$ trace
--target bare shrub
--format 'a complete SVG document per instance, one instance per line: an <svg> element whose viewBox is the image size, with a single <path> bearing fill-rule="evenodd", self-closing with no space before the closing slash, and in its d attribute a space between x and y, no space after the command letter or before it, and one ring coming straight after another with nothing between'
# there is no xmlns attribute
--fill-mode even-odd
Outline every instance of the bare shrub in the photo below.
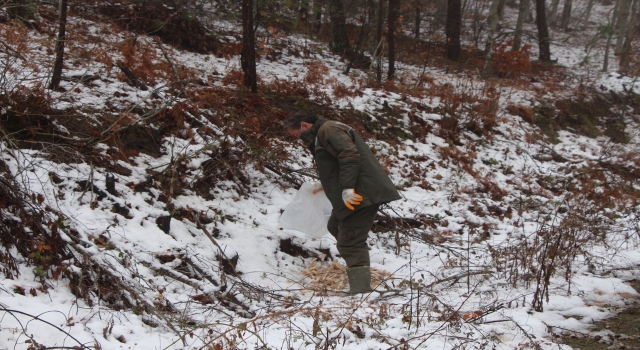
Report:
<svg viewBox="0 0 640 350"><path fill-rule="evenodd" d="M492 57L492 64L495 69L496 74L500 77L506 78L517 77L530 70L531 67L528 50L532 47L529 44L525 45L518 51L507 50L512 46L512 42L507 42L507 43L494 46L494 54Z"/></svg>
<svg viewBox="0 0 640 350"><path fill-rule="evenodd" d="M475 160L476 155L474 151L468 154L462 151L457 147L453 146L454 147L442 147L438 149L443 160L446 160L451 163L461 168L474 177L477 177L478 175L477 171L473 170L473 167Z"/></svg>
<svg viewBox="0 0 640 350"><path fill-rule="evenodd" d="M331 78L326 81L331 85L331 86L333 90L333 94L336 99L340 99L348 97L353 97L357 94L344 84L334 77Z"/></svg>
<svg viewBox="0 0 640 350"><path fill-rule="evenodd" d="M278 94L285 96L298 96L306 98L309 98L311 94L308 88L303 84L301 82L288 79L286 80L275 78L267 87L268 89Z"/></svg>
<svg viewBox="0 0 640 350"><path fill-rule="evenodd" d="M502 198L509 193L498 185L494 182L488 177L485 177L481 179L480 178L479 182L481 186L479 189L480 192L489 194L492 200L498 201L502 199Z"/></svg>
<svg viewBox="0 0 640 350"><path fill-rule="evenodd" d="M224 42L219 45L219 49L217 50L216 55L219 57L223 57L228 60L232 59L235 55L236 56L240 55L242 48L242 44L240 43Z"/></svg>
<svg viewBox="0 0 640 350"><path fill-rule="evenodd" d="M506 107L507 112L511 113L512 115L516 115L521 117L524 120L530 123L534 123L535 119L534 114L531 108L524 106L511 104Z"/></svg>
<svg viewBox="0 0 640 350"><path fill-rule="evenodd" d="M537 228L534 233L517 237L517 241L506 247L489 247L491 255L500 276L508 280L514 287L523 282L527 289L531 284L536 285L532 301L533 309L540 312L544 310L543 301L549 301L549 291L554 278L559 277L563 279L569 292L576 263L586 264L591 272L609 262L613 255L617 254L620 246L631 237L638 234L638 214L631 203L637 203L637 190L631 189L626 181L611 181L615 176L611 173L604 174L599 170L599 174L610 178L608 182L593 181L591 176L579 177L582 184L579 190L570 191L546 214L540 215L537 221ZM595 245L599 245L607 249L606 257L599 256L595 251L586 248ZM611 209L615 209L616 214L612 215Z"/></svg>
<svg viewBox="0 0 640 350"><path fill-rule="evenodd" d="M236 70L230 70L225 76L222 81L225 86L229 85L242 86L243 84L244 75L243 75L242 71Z"/></svg>
<svg viewBox="0 0 640 350"><path fill-rule="evenodd" d="M316 85L319 84L323 84L325 81L325 77L328 75L329 71L328 67L321 61L314 61L308 65L307 69L308 69L304 79L307 83Z"/></svg>
<svg viewBox="0 0 640 350"><path fill-rule="evenodd" d="M150 43L143 39L139 39L136 37L131 37L124 40L120 47L121 52L124 59L124 63L131 69L135 76L142 79L150 85L155 85L158 80L170 77L172 73L170 65L166 61L158 59L157 51L155 47ZM122 76L120 80L127 81L126 77ZM104 60L108 63L110 61Z"/></svg>

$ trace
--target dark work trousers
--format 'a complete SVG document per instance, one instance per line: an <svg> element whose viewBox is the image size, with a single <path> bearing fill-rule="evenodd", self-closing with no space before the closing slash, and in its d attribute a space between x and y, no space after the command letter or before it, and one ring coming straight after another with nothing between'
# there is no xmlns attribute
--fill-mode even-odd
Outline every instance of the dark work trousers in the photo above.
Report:
<svg viewBox="0 0 640 350"><path fill-rule="evenodd" d="M338 251L344 260L346 261L347 267L362 266L370 266L369 248L366 242L367 240L369 231L372 226L380 205L375 204L361 209L347 216L341 221L332 213L327 225L328 231L336 238Z"/></svg>

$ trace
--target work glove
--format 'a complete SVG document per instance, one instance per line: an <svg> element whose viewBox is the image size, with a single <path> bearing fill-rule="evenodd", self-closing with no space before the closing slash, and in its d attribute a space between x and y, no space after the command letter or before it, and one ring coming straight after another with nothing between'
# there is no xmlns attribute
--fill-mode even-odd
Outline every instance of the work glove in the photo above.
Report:
<svg viewBox="0 0 640 350"><path fill-rule="evenodd" d="M351 210L355 210L354 206L358 205L360 204L362 200L362 196L357 194L354 189L344 189L342 192L342 198L347 208Z"/></svg>
<svg viewBox="0 0 640 350"><path fill-rule="evenodd" d="M316 182L313 184L313 188L312 190L313 194L317 194L317 193L322 191L324 190L322 185L321 182Z"/></svg>

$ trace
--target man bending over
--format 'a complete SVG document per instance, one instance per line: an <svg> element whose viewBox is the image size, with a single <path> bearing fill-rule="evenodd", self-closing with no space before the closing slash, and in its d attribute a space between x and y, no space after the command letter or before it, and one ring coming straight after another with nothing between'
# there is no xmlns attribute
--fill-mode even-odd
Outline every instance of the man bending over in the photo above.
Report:
<svg viewBox="0 0 640 350"><path fill-rule="evenodd" d="M337 239L337 249L346 262L351 294L371 292L371 279L369 249L366 241L380 205L401 198L394 185L369 147L355 130L342 123L321 118L309 112L296 111L289 114L284 121L284 126L291 135L301 139L309 148L314 157L318 171L322 188L316 186L317 191L323 188L333 208L328 224L328 231Z"/></svg>

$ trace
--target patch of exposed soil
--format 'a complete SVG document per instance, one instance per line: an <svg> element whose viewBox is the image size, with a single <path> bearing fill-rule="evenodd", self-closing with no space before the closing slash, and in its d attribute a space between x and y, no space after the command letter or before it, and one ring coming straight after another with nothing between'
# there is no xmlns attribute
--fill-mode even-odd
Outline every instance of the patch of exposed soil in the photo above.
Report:
<svg viewBox="0 0 640 350"><path fill-rule="evenodd" d="M564 344L568 345L575 349L589 350L606 349L617 349L640 350L640 298L634 298L629 300L629 307L625 309L613 317L594 324L592 330L594 332L598 332L603 330L607 330L614 333L608 336L595 336L595 337L577 334L563 337ZM629 282L636 290L640 292L640 280Z"/></svg>

